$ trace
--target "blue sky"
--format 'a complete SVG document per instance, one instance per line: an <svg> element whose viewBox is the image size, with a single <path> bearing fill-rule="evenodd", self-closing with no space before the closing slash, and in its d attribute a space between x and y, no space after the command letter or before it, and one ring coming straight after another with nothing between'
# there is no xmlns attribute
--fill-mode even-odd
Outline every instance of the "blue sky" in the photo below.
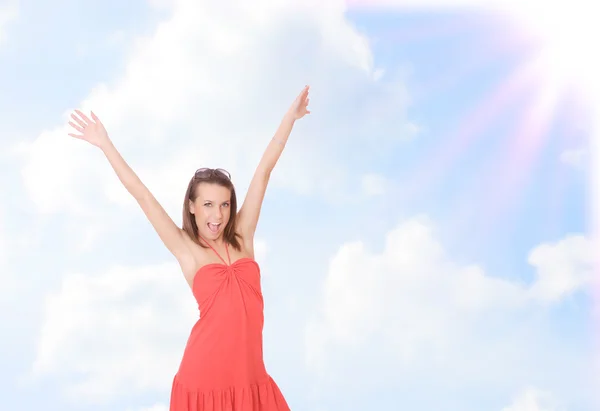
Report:
<svg viewBox="0 0 600 411"><path fill-rule="evenodd" d="M412 410L585 411L597 408L593 398L592 255L586 223L586 139L591 135L583 102L563 94L551 116L540 96L551 87L538 76L525 76L515 89L508 80L528 62L538 46L505 17L477 11L352 8L345 11L341 0L318 7L306 2L281 1L248 8L245 14L223 5L199 5L189 1L104 2L101 8L70 1L33 4L14 1L0 4L0 53L0 183L6 196L0 207L1 320L7 332L2 340L1 409L166 411L170 385L197 310L177 265L111 171L101 152L66 137L66 113L73 108L93 109L103 120L116 146L177 222L188 176L199 166L220 166L230 170L242 199L258 160L286 108L304 84L311 84L311 115L297 124L271 181L257 236L265 299L265 362L294 410ZM532 133L535 118L548 121L541 134Z"/></svg>

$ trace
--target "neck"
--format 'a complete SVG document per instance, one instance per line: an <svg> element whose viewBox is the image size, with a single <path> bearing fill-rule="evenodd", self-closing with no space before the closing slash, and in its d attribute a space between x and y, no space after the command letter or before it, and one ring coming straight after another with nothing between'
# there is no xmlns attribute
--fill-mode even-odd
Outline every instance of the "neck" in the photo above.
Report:
<svg viewBox="0 0 600 411"><path fill-rule="evenodd" d="M215 246L220 246L224 245L225 242L222 236L221 236L214 240L209 240L205 238L200 234L198 234L199 238L206 243Z"/></svg>

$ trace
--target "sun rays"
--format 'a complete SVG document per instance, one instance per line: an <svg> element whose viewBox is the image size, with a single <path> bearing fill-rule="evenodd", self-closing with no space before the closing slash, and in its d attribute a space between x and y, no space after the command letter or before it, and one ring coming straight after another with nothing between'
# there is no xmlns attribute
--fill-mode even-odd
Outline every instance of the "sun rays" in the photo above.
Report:
<svg viewBox="0 0 600 411"><path fill-rule="evenodd" d="M447 0L396 1L390 0L347 0L349 8L403 11L456 12L458 22L471 12L478 26L463 43L477 52L465 61L453 61L431 80L426 96L431 100L449 84L469 84L471 78L466 74L502 57L513 63L512 68L472 109L456 122L457 128L436 137L436 143L427 155L427 162L418 165L411 173L408 192L418 196L445 183L450 170L463 164L470 151L488 146L485 161L476 160L478 179L468 178L449 203L454 210L447 215L463 222L472 209L465 204L473 201L473 190L486 189L477 220L487 225L483 231L490 233L501 224L514 222L523 200L529 193L536 168L560 138L563 145L570 145L558 131L556 119L564 120L566 115L561 109L574 96L593 111L600 114L600 62L593 40L600 38L600 26L593 21L594 14L585 9L585 1L547 2L535 0L525 2L470 0L455 1ZM411 41L413 46L423 39L464 34L466 25L452 24L453 18L446 18L443 25L432 27L402 27L395 33L386 33L386 41L403 45ZM566 189L564 173L572 172L556 158L553 174L562 182L552 186L548 207L540 211L547 220L549 233L555 232L561 216ZM507 110L514 110L515 106L523 107L509 124L503 124L504 138L487 141L481 140L487 137ZM595 213L600 203L598 181L596 176L592 187L596 201L593 207L597 230L600 225L600 217ZM588 116L587 120L598 122L592 128L596 134L600 133L600 121ZM490 22L489 32L480 28L487 17ZM591 165L599 154L590 152ZM481 44L487 42L489 47L480 52Z"/></svg>

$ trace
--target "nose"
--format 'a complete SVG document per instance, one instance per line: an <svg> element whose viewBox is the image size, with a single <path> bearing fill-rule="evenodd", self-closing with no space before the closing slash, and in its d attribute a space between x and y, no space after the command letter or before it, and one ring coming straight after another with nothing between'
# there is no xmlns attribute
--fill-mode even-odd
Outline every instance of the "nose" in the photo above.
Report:
<svg viewBox="0 0 600 411"><path fill-rule="evenodd" d="M215 217L217 217L219 219L223 218L222 217L222 211L220 207L217 207L215 211Z"/></svg>

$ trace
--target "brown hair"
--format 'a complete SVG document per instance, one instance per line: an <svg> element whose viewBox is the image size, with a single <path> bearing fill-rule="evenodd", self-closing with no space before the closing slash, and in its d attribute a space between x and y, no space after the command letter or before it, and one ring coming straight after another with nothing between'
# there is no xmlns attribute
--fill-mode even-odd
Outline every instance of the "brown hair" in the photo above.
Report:
<svg viewBox="0 0 600 411"><path fill-rule="evenodd" d="M224 237L225 241L239 251L242 249L238 239L239 235L235 230L236 226L237 208L237 200L234 186L229 176L217 169L203 169L203 173L196 172L189 182L184 199L183 210L183 229L194 242L205 248L208 246L199 241L199 231L194 216L191 212L189 203L194 201L197 195L196 191L198 185L202 183L216 184L229 189L231 194L230 201L230 217L224 232Z"/></svg>

